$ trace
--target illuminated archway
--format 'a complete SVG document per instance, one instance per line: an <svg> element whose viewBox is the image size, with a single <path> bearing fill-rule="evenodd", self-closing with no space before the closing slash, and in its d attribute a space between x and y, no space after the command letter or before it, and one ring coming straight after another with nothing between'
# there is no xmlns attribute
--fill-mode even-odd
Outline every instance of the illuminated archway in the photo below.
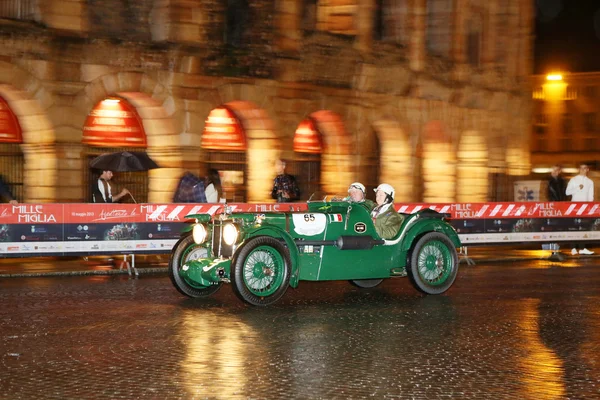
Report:
<svg viewBox="0 0 600 400"><path fill-rule="evenodd" d="M459 202L483 202L487 201L488 195L488 155L487 144L484 137L476 131L465 131L460 141L458 152L457 179L456 189L457 193L456 200Z"/></svg>
<svg viewBox="0 0 600 400"><path fill-rule="evenodd" d="M86 118L83 129L82 143L84 147L83 152L83 168L85 200L89 202L92 197L92 186L98 179L101 171L89 169L89 162L101 154L120 151L145 151L147 144L146 134L141 119L133 105L128 102L126 98L119 96L111 96L102 100L95 105ZM149 185L148 170L138 172L115 172L113 192L126 187L133 195L123 198L122 202L131 202L136 201L142 203L148 202L148 195Z"/></svg>
<svg viewBox="0 0 600 400"><path fill-rule="evenodd" d="M204 155L210 157L209 161L213 168L217 169L226 180L230 180L230 187L236 187L235 201L245 201L254 202L270 200L270 195L275 172L274 165L280 154L280 147L279 140L275 134L273 122L265 110L251 102L235 100L225 103L214 109L210 113L216 120L207 119L201 140L203 144L212 142ZM226 139L224 133L231 134L230 138L236 137L237 144L232 147L228 142L235 141L230 139ZM232 123L228 126L215 126L212 122L218 122L221 117L221 122ZM220 137L215 135L220 129L228 132L220 132ZM224 175L221 171L230 171ZM225 194L228 198L233 197L229 194ZM217 128L211 132L211 127ZM209 135L208 140L203 137ZM220 110L214 114L215 110Z"/></svg>
<svg viewBox="0 0 600 400"><path fill-rule="evenodd" d="M4 182L8 187L15 200L24 201L24 157L20 147L22 140L22 133L20 125L16 116L6 101L0 96L0 174Z"/></svg>
<svg viewBox="0 0 600 400"><path fill-rule="evenodd" d="M299 185L302 199L308 199L314 193L321 191L321 156L323 149L322 134L317 130L316 121L309 116L300 123L297 128L294 135L293 146L295 156L293 166L288 171L295 176Z"/></svg>
<svg viewBox="0 0 600 400"><path fill-rule="evenodd" d="M3 100L4 118L4 129L12 131L4 137L9 142L2 145L1 151L5 158L6 166L2 165L3 175L8 175L7 179L13 184L14 195L21 201L42 203L56 201L58 192L57 171L58 165L55 144L55 135L52 125L38 100L33 100L30 94L9 84L0 84L0 96ZM36 85L35 80L24 72L9 65L0 62L0 82L11 80L28 84ZM21 133L14 135L17 124Z"/></svg>
<svg viewBox="0 0 600 400"><path fill-rule="evenodd" d="M378 155L379 170L379 175L377 178L372 170L366 171L371 177L377 179L377 183L387 183L391 185L396 189L395 202L406 202L413 201L413 191L409 189L412 185L413 178L411 172L411 148L406 134L399 123L393 119L384 117L372 123L373 128L376 134L375 139L378 143L378 152L374 153Z"/></svg>
<svg viewBox="0 0 600 400"><path fill-rule="evenodd" d="M226 106L221 106L212 110L207 117L201 140L201 147L205 150L204 159L207 170L214 169L219 172L223 192L221 196L229 202L246 202L246 161L247 141L243 126L233 111Z"/></svg>
<svg viewBox="0 0 600 400"><path fill-rule="evenodd" d="M341 117L337 113L327 110L321 110L310 114L310 118L314 121L316 129L320 132L323 142L323 151L321 157L321 185L323 190L330 194L337 194L344 193L350 183L356 180L354 173L354 165L352 157L352 144Z"/></svg>
<svg viewBox="0 0 600 400"><path fill-rule="evenodd" d="M455 200L456 167L455 156L451 140L444 127L440 121L431 121L425 125L423 139L423 161L422 166L423 192L423 201L432 203L451 202Z"/></svg>

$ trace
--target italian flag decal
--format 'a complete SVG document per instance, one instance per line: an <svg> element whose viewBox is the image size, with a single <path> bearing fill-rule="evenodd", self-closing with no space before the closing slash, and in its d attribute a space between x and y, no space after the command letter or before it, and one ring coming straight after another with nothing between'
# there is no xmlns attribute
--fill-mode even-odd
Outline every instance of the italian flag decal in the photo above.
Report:
<svg viewBox="0 0 600 400"><path fill-rule="evenodd" d="M329 214L330 222L342 222L342 215L340 214Z"/></svg>

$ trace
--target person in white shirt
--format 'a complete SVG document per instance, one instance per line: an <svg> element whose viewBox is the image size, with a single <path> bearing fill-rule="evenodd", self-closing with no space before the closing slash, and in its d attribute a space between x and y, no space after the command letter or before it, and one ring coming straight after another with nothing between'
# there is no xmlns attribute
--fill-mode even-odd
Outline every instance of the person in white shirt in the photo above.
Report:
<svg viewBox="0 0 600 400"><path fill-rule="evenodd" d="M579 174L573 177L569 182L566 189L566 195L572 196L572 201L583 202L587 202L594 201L594 184L592 180L586 176L589 171L589 167L582 163L579 168ZM572 255L581 254L589 255L595 252L588 250L584 244L579 245L584 248L578 252L576 246L571 250Z"/></svg>
<svg viewBox="0 0 600 400"><path fill-rule="evenodd" d="M208 172L208 175L205 182L205 195L208 203L212 203L225 202L225 198L223 197L223 193L220 178L218 171L214 169L210 169Z"/></svg>
<svg viewBox="0 0 600 400"><path fill-rule="evenodd" d="M123 188L119 194L113 195L112 192L112 188L110 182L113 176L113 172L108 170L107 171L103 171L97 181L96 185L93 185L92 190L92 199L93 203L114 203L118 202L121 198L129 194L128 189Z"/></svg>

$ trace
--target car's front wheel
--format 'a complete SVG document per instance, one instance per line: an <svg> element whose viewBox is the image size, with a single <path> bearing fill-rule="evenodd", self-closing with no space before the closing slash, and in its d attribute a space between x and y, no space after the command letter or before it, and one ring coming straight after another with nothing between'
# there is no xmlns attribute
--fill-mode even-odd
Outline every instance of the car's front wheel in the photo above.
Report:
<svg viewBox="0 0 600 400"><path fill-rule="evenodd" d="M429 232L418 239L412 251L410 258L410 266L407 270L413 284L421 291L428 294L440 294L448 290L451 286L456 278L458 271L458 257L455 246L446 235L438 232Z"/></svg>
<svg viewBox="0 0 600 400"><path fill-rule="evenodd" d="M191 232L179 240L175 245L172 251L169 266L169 275L173 284L179 292L190 297L198 298L210 296L219 290L222 284L221 282L215 285L205 286L181 276L180 272L183 266L187 262L209 256L207 249L196 244L193 239Z"/></svg>
<svg viewBox="0 0 600 400"><path fill-rule="evenodd" d="M252 305L263 306L272 304L282 297L288 288L291 269L291 261L288 249L279 240L266 236L260 236L251 239L240 248L239 252L234 258L232 264L231 279L234 291L242 300Z"/></svg>

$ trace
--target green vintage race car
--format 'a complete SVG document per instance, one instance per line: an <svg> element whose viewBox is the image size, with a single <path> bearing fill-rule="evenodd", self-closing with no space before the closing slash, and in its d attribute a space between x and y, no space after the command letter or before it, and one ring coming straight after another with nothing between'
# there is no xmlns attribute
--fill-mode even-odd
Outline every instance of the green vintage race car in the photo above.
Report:
<svg viewBox="0 0 600 400"><path fill-rule="evenodd" d="M259 306L269 305L279 300L290 286L296 288L301 280L315 281L346 280L361 288L373 288L387 278L408 276L418 290L428 294L439 294L448 290L455 280L458 270L457 248L461 246L457 233L445 219L446 215L427 209L406 216L398 234L390 240L381 239L377 233L369 213L363 205L346 201L327 201L308 202L308 211L257 213L230 213L225 205L223 212L213 217L208 214L187 215L194 222L185 229L172 251L169 267L170 278L180 293L192 297L204 297L214 294L225 283L231 282L235 292L244 302Z"/></svg>

